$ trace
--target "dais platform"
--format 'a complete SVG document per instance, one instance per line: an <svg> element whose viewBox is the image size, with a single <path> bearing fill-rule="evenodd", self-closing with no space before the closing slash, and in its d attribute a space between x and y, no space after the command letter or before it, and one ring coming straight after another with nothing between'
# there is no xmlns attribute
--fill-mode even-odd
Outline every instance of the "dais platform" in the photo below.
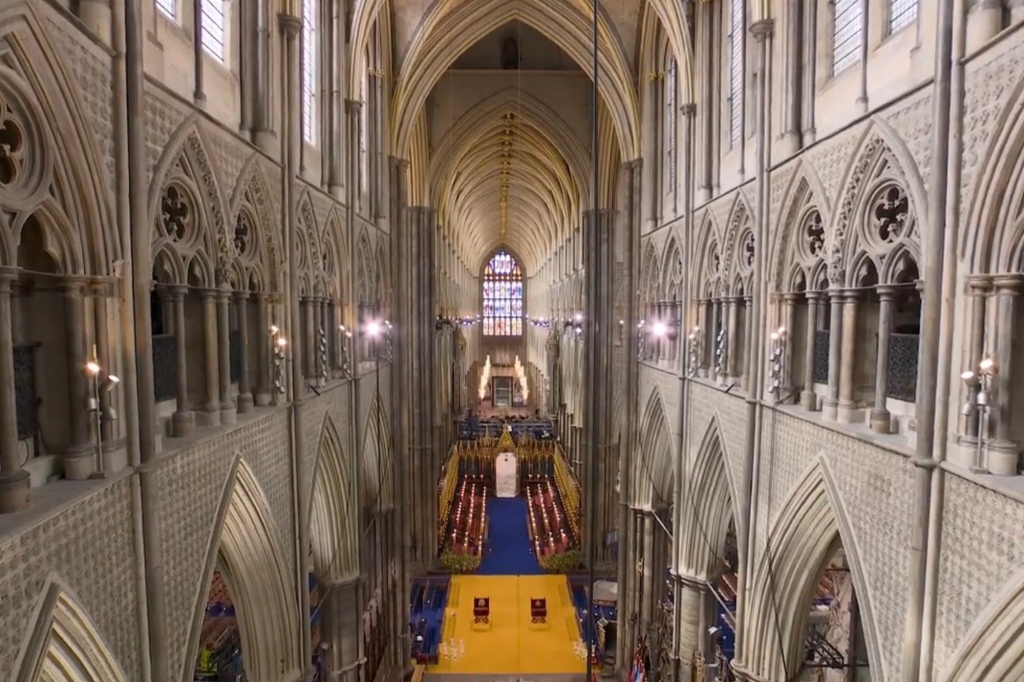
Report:
<svg viewBox="0 0 1024 682"><path fill-rule="evenodd" d="M426 672L437 674L525 675L585 674L586 662L577 654L576 644L581 638L566 576L536 576L455 576L451 581L443 628L443 642L448 643L455 639L458 656L442 656L438 665L429 666ZM478 597L489 597L490 615L486 624L474 622L474 600ZM546 598L547 616L545 623L534 623L531 617L531 599ZM462 642L466 648L463 655L460 650Z"/></svg>

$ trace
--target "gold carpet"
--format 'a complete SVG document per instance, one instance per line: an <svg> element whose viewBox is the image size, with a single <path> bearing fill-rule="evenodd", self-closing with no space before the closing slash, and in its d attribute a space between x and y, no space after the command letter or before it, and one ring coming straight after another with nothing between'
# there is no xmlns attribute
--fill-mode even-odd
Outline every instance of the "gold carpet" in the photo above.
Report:
<svg viewBox="0 0 1024 682"><path fill-rule="evenodd" d="M428 672L439 673L515 674L520 673L547 674L584 673L586 661L578 656L573 644L581 639L566 577L560 576L456 576L452 578L444 622L443 639L448 649L454 648L455 655L442 655L439 664L428 667ZM486 625L474 623L473 610L474 597L490 597L490 622ZM543 624L531 623L530 602L532 598L547 598L548 620Z"/></svg>

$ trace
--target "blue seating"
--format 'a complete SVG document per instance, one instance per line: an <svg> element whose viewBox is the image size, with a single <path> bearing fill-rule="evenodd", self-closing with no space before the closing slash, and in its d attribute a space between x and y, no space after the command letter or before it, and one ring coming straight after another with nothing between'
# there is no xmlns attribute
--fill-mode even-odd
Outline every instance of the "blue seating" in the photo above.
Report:
<svg viewBox="0 0 1024 682"><path fill-rule="evenodd" d="M428 664L436 664L438 660L449 581L449 577L433 577L414 580L412 588L412 597L410 611L411 656L417 663Z"/></svg>

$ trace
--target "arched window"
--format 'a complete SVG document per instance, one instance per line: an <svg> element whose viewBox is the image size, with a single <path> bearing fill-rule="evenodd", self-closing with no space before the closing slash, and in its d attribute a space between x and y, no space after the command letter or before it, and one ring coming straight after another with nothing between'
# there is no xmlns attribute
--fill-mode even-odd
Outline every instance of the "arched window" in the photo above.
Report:
<svg viewBox="0 0 1024 682"><path fill-rule="evenodd" d="M744 37L746 22L744 0L732 0L730 9L729 58L729 117L730 131L729 136L730 148L738 145L742 138L744 125L743 117L744 103Z"/></svg>
<svg viewBox="0 0 1024 682"><path fill-rule="evenodd" d="M497 252L488 263L483 273L483 335L488 336L522 336L523 301L523 276L521 267L512 255L503 250Z"/></svg>
<svg viewBox="0 0 1024 682"><path fill-rule="evenodd" d="M916 22L918 13L918 0L890 0L889 7L889 33L893 34L910 25Z"/></svg>
<svg viewBox="0 0 1024 682"><path fill-rule="evenodd" d="M201 5L201 26L202 30L201 41L203 47L214 57L221 62L225 61L226 54L225 50L226 40L226 17L224 0L202 0Z"/></svg>
<svg viewBox="0 0 1024 682"><path fill-rule="evenodd" d="M304 0L302 7L302 96L302 129L304 141L314 145L317 141L316 131L317 119L317 99L316 94L317 64L316 56L318 47L317 42L317 0Z"/></svg>
<svg viewBox="0 0 1024 682"><path fill-rule="evenodd" d="M862 0L836 0L833 9L833 32L832 75L837 74L860 60L860 48L863 37L863 9Z"/></svg>

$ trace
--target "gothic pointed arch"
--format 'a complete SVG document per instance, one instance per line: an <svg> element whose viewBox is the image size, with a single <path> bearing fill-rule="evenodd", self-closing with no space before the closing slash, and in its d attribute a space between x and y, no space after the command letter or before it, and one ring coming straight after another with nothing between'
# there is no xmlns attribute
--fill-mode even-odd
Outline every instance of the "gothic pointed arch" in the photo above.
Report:
<svg viewBox="0 0 1024 682"><path fill-rule="evenodd" d="M640 424L638 451L638 459L633 477L633 506L644 509L665 509L672 501L672 492L674 449L660 391L656 387L649 396Z"/></svg>
<svg viewBox="0 0 1024 682"><path fill-rule="evenodd" d="M920 248L928 231L925 225L926 192L917 165L903 142L887 123L873 119L862 137L841 184L843 192L833 212L831 226L827 231L829 241L826 247L830 284L840 287L848 286L851 276L850 260L867 248L879 254L886 250L885 245L896 240L912 241ZM880 200L885 201L887 193L894 187L901 196L893 196L891 202L905 204L902 215L913 217L912 224L903 219L895 221L900 224L900 233L877 236L870 234L878 221L871 215Z"/></svg>
<svg viewBox="0 0 1024 682"><path fill-rule="evenodd" d="M163 251L184 265L186 274L191 269L203 279L193 284L211 287L217 284L213 273L233 261L234 242L228 234L225 205L205 138L201 130L199 115L195 114L184 121L170 139L153 171L149 201L150 223L153 227L152 246L154 254ZM202 263L203 267L191 268L192 263Z"/></svg>
<svg viewBox="0 0 1024 682"><path fill-rule="evenodd" d="M73 594L57 576L50 576L37 604L34 623L30 630L29 640L21 651L15 668L17 672L12 682L128 682L128 678L89 616Z"/></svg>
<svg viewBox="0 0 1024 682"><path fill-rule="evenodd" d="M59 271L69 273L106 275L121 256L121 246L115 224L108 173L95 144L96 135L83 110L80 89L67 72L32 3L8 3L0 12L0 128L4 135L4 163L8 176L0 186L3 205L14 217L0 242L0 262L12 265L17 261L18 227L37 211ZM60 127L47 123L60 120Z"/></svg>
<svg viewBox="0 0 1024 682"><path fill-rule="evenodd" d="M348 579L358 574L358 532L356 526L358 515L355 482L357 474L354 461L345 451L336 427L330 416L325 415L322 424L313 475L313 483L309 514L310 534L312 549L313 569L318 579L332 583Z"/></svg>
<svg viewBox="0 0 1024 682"><path fill-rule="evenodd" d="M487 336L502 336L517 337L523 335L524 298L525 273L522 263L511 249L503 247L491 253L485 261L480 273L482 310L482 335Z"/></svg>
<svg viewBox="0 0 1024 682"><path fill-rule="evenodd" d="M753 227L753 210L742 191L736 192L726 225L722 247L723 261L723 278L727 293L732 296L749 295L751 290L751 277L755 256L755 250L761 246L755 242Z"/></svg>
<svg viewBox="0 0 1024 682"><path fill-rule="evenodd" d="M239 289L246 289L252 278L261 285L261 291L268 292L278 291L279 286L281 250L280 219L277 203L266 173L262 166L263 156L253 153L242 168L228 206L228 226L232 234L233 250L237 263L243 271L252 273L254 278L240 277Z"/></svg>
<svg viewBox="0 0 1024 682"><path fill-rule="evenodd" d="M358 302L363 305L379 302L374 300L376 284L375 261L367 230L364 228L359 235L356 248L356 290Z"/></svg>
<svg viewBox="0 0 1024 682"><path fill-rule="evenodd" d="M678 240L674 234L669 239L664 250L664 258L660 270L661 277L660 294L661 299L665 301L681 301L683 297L683 278L685 267L684 256Z"/></svg>
<svg viewBox="0 0 1024 682"><path fill-rule="evenodd" d="M340 210L333 208L324 222L321 232L321 256L322 274L325 284L325 292L339 300L344 300L348 286L346 265L350 262L345 242L344 225Z"/></svg>
<svg viewBox="0 0 1024 682"><path fill-rule="evenodd" d="M384 240L382 239L377 242L376 254L374 260L374 268L375 278L374 287L375 297L384 311L388 311L391 298L391 289L390 270L388 256Z"/></svg>
<svg viewBox="0 0 1024 682"><path fill-rule="evenodd" d="M592 48L591 27L592 15L574 3L551 3L544 0L486 0L482 2L453 5L436 3L429 9L408 46L394 96L394 117L392 123L391 154L402 159L407 154L414 120L441 74L464 52L481 37L512 21L520 21L534 28L564 49L577 63L584 72L592 75ZM598 46L602 67L598 86L615 128L621 158L632 159L640 156L638 111L631 72L611 21L602 9L598 18L601 28ZM440 40L437 36L454 36L454 39Z"/></svg>
<svg viewBox="0 0 1024 682"><path fill-rule="evenodd" d="M986 682L990 680L1013 680L1024 679L1024 649L1020 644L1024 639L1024 571L1017 574L976 620L961 644L951 657L953 664L946 682Z"/></svg>
<svg viewBox="0 0 1024 682"><path fill-rule="evenodd" d="M648 0L641 6L640 23L640 42L637 52L642 55L652 53L652 46L659 38L659 32L663 37L680 67L680 82L681 88L679 100L680 104L694 102L692 74L694 61L693 46L691 37L693 25L692 9L688 10L687 5L669 0ZM640 73L648 73L652 70L646 70L641 66Z"/></svg>
<svg viewBox="0 0 1024 682"><path fill-rule="evenodd" d="M361 470L362 488L361 500L364 506L376 510L394 509L394 467L389 420L382 397L377 394L371 404L363 437L363 453Z"/></svg>
<svg viewBox="0 0 1024 682"><path fill-rule="evenodd" d="M686 475L686 489L683 494L693 516L690 523L683 528L680 542L683 566L695 576L704 579L712 579L722 570L721 561L730 521L742 526L741 517L736 507L737 487L734 473L730 467L720 423L717 417L712 417ZM744 553L745 547L739 547L740 553Z"/></svg>
<svg viewBox="0 0 1024 682"><path fill-rule="evenodd" d="M966 226L961 237L959 252L970 263L972 273L992 273L1019 272L1024 269L1024 259L1020 245L1024 243L1024 207L1020 199L1021 193L1010 191L1006 188L1019 188L1024 180L1024 77L1019 77L1006 99L998 108L998 116L993 132L976 162L977 167L984 169L972 181L970 199L966 206Z"/></svg>
<svg viewBox="0 0 1024 682"><path fill-rule="evenodd" d="M300 294L306 296L313 296L318 295L316 288L321 279L320 275L323 261L320 229L313 203L310 190L306 189L300 196L298 200L298 227L299 237L296 241L296 247L298 259L298 267L300 275Z"/></svg>
<svg viewBox="0 0 1024 682"><path fill-rule="evenodd" d="M767 265L769 276L776 289L785 287L798 260L822 259L825 253L824 248L826 241L825 230L830 225L831 209L826 192L814 167L800 159L786 189L775 221L779 227L770 239L770 250ZM818 218L808 223L808 215L817 211Z"/></svg>
<svg viewBox="0 0 1024 682"><path fill-rule="evenodd" d="M244 666L249 679L294 679L304 669L299 642L299 609L296 603L291 568L266 496L250 467L240 455L236 456L221 497L217 526L208 548L204 576L197 589L186 657L183 663L182 680L192 680L209 585L215 569L219 570L230 587L239 628Z"/></svg>
<svg viewBox="0 0 1024 682"><path fill-rule="evenodd" d="M843 546L856 592L869 661L873 670L888 670L877 636L871 595L853 533L843 508L831 471L823 457L819 457L793 487L769 533L766 552L757 558L757 565L748 583L751 587L746 624L743 631L746 643L742 661L749 671L765 679L792 679L802 665L810 600L821 572L838 547Z"/></svg>

